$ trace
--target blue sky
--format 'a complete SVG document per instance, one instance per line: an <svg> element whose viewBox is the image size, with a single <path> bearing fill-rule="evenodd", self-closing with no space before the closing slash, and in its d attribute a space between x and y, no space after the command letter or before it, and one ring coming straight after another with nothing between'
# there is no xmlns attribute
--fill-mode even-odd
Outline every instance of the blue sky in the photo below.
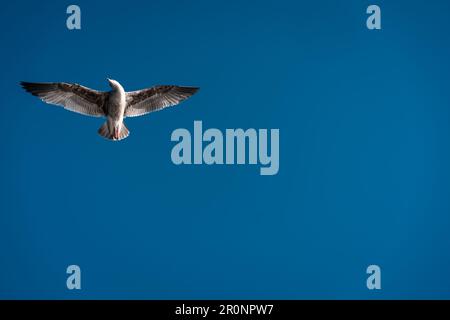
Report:
<svg viewBox="0 0 450 320"><path fill-rule="evenodd" d="M2 126L0 173L0 297L38 299L185 299L239 298L306 299L450 298L450 252L449 89L450 55L448 1L377 1L382 10L382 31L369 31L365 26L367 1L227 1L77 1L82 13L82 30L70 31L66 28L66 7L72 3L57 1L3 3L0 18L2 49L0 53ZM200 92L182 105L143 117L125 120L131 134L123 143L109 143L96 134L103 120L85 117L45 104L24 92L18 81L57 81L76 82L100 90L108 90L106 77L120 81L127 91L159 84L201 86ZM257 166L175 166L170 159L172 130L193 127L194 120L202 120L204 128L280 128L280 172L274 176L260 176ZM66 290L66 266L77 263L82 269L82 291ZM372 263L382 268L382 291L367 291L365 269Z"/></svg>

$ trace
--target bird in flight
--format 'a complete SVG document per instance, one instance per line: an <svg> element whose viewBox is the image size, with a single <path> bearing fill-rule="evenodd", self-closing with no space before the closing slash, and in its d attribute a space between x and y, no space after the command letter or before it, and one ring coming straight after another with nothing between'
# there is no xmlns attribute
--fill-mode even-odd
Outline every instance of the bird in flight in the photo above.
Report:
<svg viewBox="0 0 450 320"><path fill-rule="evenodd" d="M43 83L21 82L21 86L28 92L47 103L61 106L68 110L85 115L97 117L106 117L106 122L99 128L98 133L105 138L116 141L118 141L128 137L129 131L122 120L127 117L132 117L141 116L151 112L157 111L167 107L176 105L196 93L200 89L197 87L187 87L171 85L162 85L136 91L126 92L119 82L111 79L107 79L112 90L104 92L91 89L78 84L60 82L48 83Z"/></svg>

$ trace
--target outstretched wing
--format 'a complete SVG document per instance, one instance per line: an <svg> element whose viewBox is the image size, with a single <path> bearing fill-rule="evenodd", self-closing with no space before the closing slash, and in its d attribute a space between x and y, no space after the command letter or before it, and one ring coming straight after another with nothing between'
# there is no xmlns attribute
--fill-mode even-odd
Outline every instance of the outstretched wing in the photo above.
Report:
<svg viewBox="0 0 450 320"><path fill-rule="evenodd" d="M197 87L185 87L170 85L161 85L146 89L130 92L127 93L127 106L125 110L125 117L131 117L140 116L152 112L157 111L163 108L176 105L196 93L200 89Z"/></svg>
<svg viewBox="0 0 450 320"><path fill-rule="evenodd" d="M33 95L38 97L45 102L51 104L62 106L66 109L71 111L90 116L105 116L104 103L108 93L94 90L77 84L65 83L41 83L21 82L22 87Z"/></svg>

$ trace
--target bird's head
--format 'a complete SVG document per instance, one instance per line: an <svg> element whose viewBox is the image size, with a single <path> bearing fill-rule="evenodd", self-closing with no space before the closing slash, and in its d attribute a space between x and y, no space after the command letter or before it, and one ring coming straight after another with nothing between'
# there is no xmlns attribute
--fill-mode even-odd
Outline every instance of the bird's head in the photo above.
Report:
<svg viewBox="0 0 450 320"><path fill-rule="evenodd" d="M111 88L115 90L123 90L123 88L119 82L115 80L107 78L108 81Z"/></svg>
<svg viewBox="0 0 450 320"><path fill-rule="evenodd" d="M113 87L117 86L118 82L115 80L107 78L107 80L111 88L115 88Z"/></svg>

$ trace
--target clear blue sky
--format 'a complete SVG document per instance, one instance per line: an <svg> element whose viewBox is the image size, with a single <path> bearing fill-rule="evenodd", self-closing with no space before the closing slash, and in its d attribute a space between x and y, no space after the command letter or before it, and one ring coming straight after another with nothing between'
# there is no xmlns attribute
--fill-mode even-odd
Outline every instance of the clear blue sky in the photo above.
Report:
<svg viewBox="0 0 450 320"><path fill-rule="evenodd" d="M69 1L40 1L4 2L0 14L1 111L0 204L0 298L119 298L123 299L234 298L450 298L450 126L449 1L376 1L382 10L382 31L369 31L365 26L367 1L76 1L82 12L82 30L67 31L65 11ZM200 92L182 105L143 117L126 120L132 135L121 143L110 143L95 133L104 120L84 117L44 103L22 91L18 81L74 81L99 90L108 90L106 76L120 81L128 91L158 84L200 85ZM202 120L205 128L280 128L280 172L274 176L260 176L257 166L174 166L170 160L170 133L177 128L192 128L194 120ZM372 263L382 267L382 291L367 291L365 268ZM76 264L82 268L82 290L78 292L66 290L66 266Z"/></svg>

